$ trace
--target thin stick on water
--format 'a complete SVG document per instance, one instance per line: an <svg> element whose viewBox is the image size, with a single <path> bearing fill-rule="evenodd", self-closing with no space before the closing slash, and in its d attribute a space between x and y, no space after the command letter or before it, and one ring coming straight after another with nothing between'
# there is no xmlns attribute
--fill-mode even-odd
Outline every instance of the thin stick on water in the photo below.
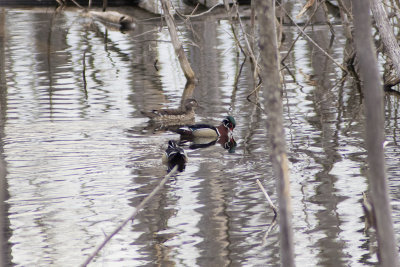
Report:
<svg viewBox="0 0 400 267"><path fill-rule="evenodd" d="M272 202L268 194L263 186L259 180L258 179L256 180L258 185L264 194L266 198L269 203L269 204L273 210L276 218L277 214L277 209L276 207Z"/></svg>
<svg viewBox="0 0 400 267"><path fill-rule="evenodd" d="M170 177L176 173L178 166L175 166L160 182L153 190L149 195L145 197L142 201L135 209L132 214L119 225L112 233L108 235L105 239L95 250L85 261L81 266L83 267L88 265L100 251L111 239L111 238L119 232L128 222L134 219L134 218L138 213L163 187Z"/></svg>

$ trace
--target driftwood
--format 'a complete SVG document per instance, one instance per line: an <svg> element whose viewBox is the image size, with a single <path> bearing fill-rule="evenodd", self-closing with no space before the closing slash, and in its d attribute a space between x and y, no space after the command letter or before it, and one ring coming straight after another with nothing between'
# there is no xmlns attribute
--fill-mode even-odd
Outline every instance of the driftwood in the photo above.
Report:
<svg viewBox="0 0 400 267"><path fill-rule="evenodd" d="M113 26L116 27L121 30L134 30L136 26L135 19L127 15L114 11L99 12L97 11L89 11L88 10L87 15L92 18L98 20L107 25Z"/></svg>
<svg viewBox="0 0 400 267"><path fill-rule="evenodd" d="M382 86L378 65L372 41L371 26L371 20L369 14L369 1L361 0L353 0L354 31L354 38L362 81L363 90L365 99L366 119L366 142L368 154L368 178L370 186L370 194L372 202L373 210L376 220L376 228L379 252L378 255L380 266L389 267L399 266L398 257L398 252L391 214L391 209L389 200L387 180L385 169L384 149L383 145L384 139L384 113L383 90L379 90Z"/></svg>

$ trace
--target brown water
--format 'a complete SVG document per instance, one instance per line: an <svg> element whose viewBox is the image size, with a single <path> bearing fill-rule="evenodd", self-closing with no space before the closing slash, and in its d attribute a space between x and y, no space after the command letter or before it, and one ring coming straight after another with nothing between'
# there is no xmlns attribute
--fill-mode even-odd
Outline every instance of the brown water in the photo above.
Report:
<svg viewBox="0 0 400 267"><path fill-rule="evenodd" d="M25 266L78 266L110 232L125 219L167 172L160 158L169 139L179 139L174 133L154 128L139 112L155 108L179 106L185 83L165 27L160 27L159 20L141 20L134 32L124 33L108 30L71 10L55 15L52 9L28 10L5 8L0 10L0 27L1 113L4 117L1 133L7 171L6 180L6 231L4 235L8 256L6 265ZM182 39L199 82L194 91L194 96L203 108L197 110L196 121L217 124L227 113L236 117L237 125L234 135L238 145L234 153L230 153L218 144L204 149L187 149L190 159L185 171L169 182L159 195L101 251L92 266L279 266L279 228L275 227L265 236L274 216L256 182L259 178L276 203L275 183L269 161L265 124L266 114L245 99L253 88L250 66L246 63L234 87L243 60L232 38L228 21L211 16L192 22L196 36L182 26ZM361 204L362 192L368 189L366 174L366 152L364 146L362 99L352 82L338 83L342 76L341 71L307 41L299 39L287 62L293 76L287 74L284 94L286 135L291 166L291 187L296 260L297 266L355 266L376 265L376 239L373 231L365 233ZM400 176L398 135L399 99L392 95L386 95L387 164L396 234L400 237ZM332 46L328 51L330 33L327 27L321 26L309 31L310 35L338 61L342 62L344 39L339 25ZM295 28L287 27L283 54L297 34ZM85 51L86 90L83 78L83 55ZM199 47L189 45L193 39Z"/></svg>

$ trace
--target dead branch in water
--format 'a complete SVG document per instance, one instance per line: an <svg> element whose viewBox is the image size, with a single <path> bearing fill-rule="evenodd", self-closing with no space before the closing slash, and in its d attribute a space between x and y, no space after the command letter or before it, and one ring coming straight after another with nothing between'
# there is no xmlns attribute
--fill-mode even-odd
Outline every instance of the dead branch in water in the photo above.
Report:
<svg viewBox="0 0 400 267"><path fill-rule="evenodd" d="M176 173L179 166L175 166L159 183L148 196L145 197L139 205L135 208L134 212L117 227L112 233L108 235L105 239L85 261L81 266L83 267L88 265L100 251L112 238L114 236L130 221L132 221L139 211L144 208L147 203L161 190L170 177Z"/></svg>
<svg viewBox="0 0 400 267"><path fill-rule="evenodd" d="M171 38L174 49L179 61L181 67L188 82L195 82L195 75L185 54L182 44L179 39L178 36L174 18L172 14L171 13L171 5L170 0L161 0L161 2L166 21Z"/></svg>

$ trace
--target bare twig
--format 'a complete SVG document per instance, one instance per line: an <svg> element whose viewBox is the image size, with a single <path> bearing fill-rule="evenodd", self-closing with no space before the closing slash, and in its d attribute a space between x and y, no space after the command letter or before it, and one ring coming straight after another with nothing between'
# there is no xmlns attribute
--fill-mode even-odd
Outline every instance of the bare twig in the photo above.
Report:
<svg viewBox="0 0 400 267"><path fill-rule="evenodd" d="M193 14L197 8L198 4L196 7L191 13L190 15L186 15L181 13L176 9L174 9L177 14L183 17L189 19L187 18L192 18L199 17L211 12L215 7L216 9L216 7L221 5L222 4L218 3L217 4L208 9L208 10L198 14L193 15Z"/></svg>
<svg viewBox="0 0 400 267"><path fill-rule="evenodd" d="M331 55L330 55L317 44L309 35L304 32L301 28L294 20L287 11L288 10L283 9L285 13L297 28L299 29L303 36L305 36L309 41L326 55L329 59L343 71L347 73L347 72L346 68L345 68L334 59L333 59Z"/></svg>
<svg viewBox="0 0 400 267"><path fill-rule="evenodd" d="M309 17L308 21L306 23L303 27L303 30L305 30L311 22L312 17L313 18L317 11L320 5L326 1L320 1L322 2L318 2L318 4L314 11ZM298 40L300 38L301 34L298 34L296 38L292 43L285 56L282 58L281 63L282 64L288 56L292 50L295 44ZM282 7L282 11L284 9L283 5ZM285 11L286 13L286 10Z"/></svg>
<svg viewBox="0 0 400 267"><path fill-rule="evenodd" d="M353 17L351 13L347 8L343 1L344 0L338 0L338 2L340 9L344 10L344 11L348 17L352 20L353 20Z"/></svg>
<svg viewBox="0 0 400 267"><path fill-rule="evenodd" d="M258 185L264 194L269 204L273 210L275 215L276 217L277 215L277 209L276 207L272 202L268 194L263 186L259 180L257 179L256 181Z"/></svg>
<svg viewBox="0 0 400 267"><path fill-rule="evenodd" d="M325 0L322 4L322 6L324 10L326 21L326 22L330 29L330 31L333 37L334 35L335 37L334 27L333 29L332 23L329 21L328 12L329 14L328 9L326 5L326 4Z"/></svg>
<svg viewBox="0 0 400 267"><path fill-rule="evenodd" d="M134 218L138 213L163 187L170 177L176 173L178 166L175 166L160 182L153 190L149 195L145 197L142 201L136 208L131 215L120 224L112 233L108 235L105 239L95 250L85 261L81 266L87 266L100 251L111 239L111 238L119 232L128 222L134 219Z"/></svg>
<svg viewBox="0 0 400 267"><path fill-rule="evenodd" d="M256 81L257 77L259 78L259 82L255 84L255 88L251 94L249 96L256 90L257 90L262 81L262 79L260 75L260 71L261 67L259 66L258 61L255 56L251 45L247 37L247 34L244 28L242 21L240 17L239 9L237 4L236 1L233 1L233 6L234 6L236 10L236 14L239 24L240 28L242 32L246 47L246 50L243 49L240 44L239 45L239 46L244 54L246 54L250 57L252 65L254 66L253 77L254 81ZM232 17L229 9L228 11L231 23L233 30ZM233 32L238 43L240 43L236 36L234 29ZM254 36L251 37L254 38Z"/></svg>

